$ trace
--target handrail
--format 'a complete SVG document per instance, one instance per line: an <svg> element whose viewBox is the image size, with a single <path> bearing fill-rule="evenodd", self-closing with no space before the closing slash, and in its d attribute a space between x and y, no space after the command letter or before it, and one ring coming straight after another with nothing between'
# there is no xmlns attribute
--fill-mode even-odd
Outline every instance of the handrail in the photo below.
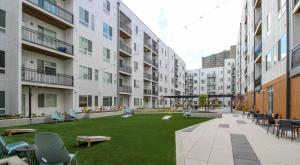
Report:
<svg viewBox="0 0 300 165"><path fill-rule="evenodd" d="M132 35L132 29L124 23L122 22L120 22L120 28L126 32L127 33L131 35Z"/></svg>
<svg viewBox="0 0 300 165"><path fill-rule="evenodd" d="M122 42L120 40L120 49L125 52L129 54L132 54L132 49Z"/></svg>

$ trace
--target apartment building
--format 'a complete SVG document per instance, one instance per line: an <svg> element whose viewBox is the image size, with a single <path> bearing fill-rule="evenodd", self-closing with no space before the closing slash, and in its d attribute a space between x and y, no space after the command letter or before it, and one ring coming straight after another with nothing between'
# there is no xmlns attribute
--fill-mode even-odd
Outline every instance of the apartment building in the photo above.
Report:
<svg viewBox="0 0 300 165"><path fill-rule="evenodd" d="M160 96L180 94L184 93L185 69L185 64L173 50L164 43L124 4L117 0L82 0L78 1L68 0L22 0L18 1L0 0L0 114L21 114L26 116L30 115L50 114L54 111L67 112L70 107L78 111L85 107L97 110L102 106L107 107L119 105L132 108L145 107L149 108L175 106L175 100L172 104L169 100L160 103Z"/></svg>
<svg viewBox="0 0 300 165"><path fill-rule="evenodd" d="M223 67L224 65L224 60L227 59L231 58L235 58L236 54L236 46L234 45L230 47L230 50L225 50L221 52L204 57L202 57L202 68L208 68L219 67Z"/></svg>
<svg viewBox="0 0 300 165"><path fill-rule="evenodd" d="M235 59L225 59L223 67L205 68L198 69L192 70L188 70L186 74L186 91L187 95L203 95L201 94L210 95L235 94L236 72L235 65ZM230 98L210 98L210 104L220 104L226 106L230 106L231 102ZM194 107L198 107L198 98L193 99L188 99L188 104Z"/></svg>
<svg viewBox="0 0 300 165"><path fill-rule="evenodd" d="M300 0L294 0L290 1L284 0L271 1L265 0L246 0L244 4L243 13L241 21L237 47L237 55L236 59L237 63L237 95L241 96L241 103L251 108L254 107L261 112L279 113L282 118L292 118L300 116L299 91L299 58L299 18L300 20L299 12Z"/></svg>

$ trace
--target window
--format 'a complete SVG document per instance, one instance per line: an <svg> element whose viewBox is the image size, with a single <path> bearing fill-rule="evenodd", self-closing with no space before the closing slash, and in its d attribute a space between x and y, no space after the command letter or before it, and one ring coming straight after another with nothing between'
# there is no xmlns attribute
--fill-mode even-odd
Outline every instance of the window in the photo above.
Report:
<svg viewBox="0 0 300 165"><path fill-rule="evenodd" d="M107 62L110 62L110 49L103 47L103 60Z"/></svg>
<svg viewBox="0 0 300 165"><path fill-rule="evenodd" d="M270 86L268 89L268 109L269 113L273 113L273 86Z"/></svg>
<svg viewBox="0 0 300 165"><path fill-rule="evenodd" d="M5 72L5 52L0 50L0 75L1 73L4 74Z"/></svg>
<svg viewBox="0 0 300 165"><path fill-rule="evenodd" d="M112 106L112 97L108 96L103 96L103 106Z"/></svg>
<svg viewBox="0 0 300 165"><path fill-rule="evenodd" d="M267 16L267 35L269 35L271 30L271 19L270 12Z"/></svg>
<svg viewBox="0 0 300 165"><path fill-rule="evenodd" d="M165 88L165 93L167 93L167 88Z"/></svg>
<svg viewBox="0 0 300 165"><path fill-rule="evenodd" d="M81 23L83 25L88 27L89 25L89 12L81 7L79 7L79 23Z"/></svg>
<svg viewBox="0 0 300 165"><path fill-rule="evenodd" d="M104 72L104 78L103 76L104 82L104 83L108 84L112 84L112 73Z"/></svg>
<svg viewBox="0 0 300 165"><path fill-rule="evenodd" d="M278 60L280 60L286 57L287 47L287 41L286 34L284 34L280 40L278 42Z"/></svg>
<svg viewBox="0 0 300 165"><path fill-rule="evenodd" d="M159 90L161 93L162 91L162 87L160 85Z"/></svg>
<svg viewBox="0 0 300 165"><path fill-rule="evenodd" d="M91 55L92 55L92 41L89 40L85 38L80 36L79 39L79 51L84 54Z"/></svg>
<svg viewBox="0 0 300 165"><path fill-rule="evenodd" d="M139 98L134 98L134 106L139 106Z"/></svg>
<svg viewBox="0 0 300 165"><path fill-rule="evenodd" d="M136 80L134 80L134 88L140 88L140 81Z"/></svg>
<svg viewBox="0 0 300 165"><path fill-rule="evenodd" d="M110 14L110 1L108 0L104 0L103 7L103 11L107 13L108 14Z"/></svg>
<svg viewBox="0 0 300 165"><path fill-rule="evenodd" d="M197 80L194 80L194 83L197 83Z"/></svg>
<svg viewBox="0 0 300 165"><path fill-rule="evenodd" d="M99 106L98 101L98 96L94 96L95 102L94 101L94 106L97 107Z"/></svg>
<svg viewBox="0 0 300 165"><path fill-rule="evenodd" d="M112 27L105 23L103 23L103 36L108 39L112 40Z"/></svg>
<svg viewBox="0 0 300 165"><path fill-rule="evenodd" d="M139 32L138 28L138 27L139 26L135 25L135 34L138 35L138 30Z"/></svg>
<svg viewBox="0 0 300 165"><path fill-rule="evenodd" d="M80 66L80 74L79 78L82 79L88 80L92 80L92 68L84 67L85 66Z"/></svg>
<svg viewBox="0 0 300 165"><path fill-rule="evenodd" d="M91 28L94 32L95 30L95 16L93 15L91 15Z"/></svg>
<svg viewBox="0 0 300 165"><path fill-rule="evenodd" d="M271 69L272 65L272 51L270 51L266 56L266 70L269 71L267 70Z"/></svg>
<svg viewBox="0 0 300 165"><path fill-rule="evenodd" d="M38 107L41 108L45 108L45 107L49 108L53 108L57 107L57 95L55 94L38 94Z"/></svg>
<svg viewBox="0 0 300 165"><path fill-rule="evenodd" d="M138 71L138 62L136 61L134 61L134 70L135 72Z"/></svg>
<svg viewBox="0 0 300 165"><path fill-rule="evenodd" d="M137 46L135 41L134 43L134 51L138 50L137 49Z"/></svg>
<svg viewBox="0 0 300 165"><path fill-rule="evenodd" d="M90 95L80 95L79 98L79 107L92 107L92 96Z"/></svg>
<svg viewBox="0 0 300 165"><path fill-rule="evenodd" d="M99 72L96 68L95 70L95 81L98 81L99 79Z"/></svg>
<svg viewBox="0 0 300 165"><path fill-rule="evenodd" d="M5 11L0 9L0 31L5 31L6 23L6 12Z"/></svg>
<svg viewBox="0 0 300 165"><path fill-rule="evenodd" d="M231 86L229 85L228 84L227 89L231 89Z"/></svg>
<svg viewBox="0 0 300 165"><path fill-rule="evenodd" d="M37 64L37 72L42 74L51 75L56 75L56 63L48 61L46 61L38 59Z"/></svg>
<svg viewBox="0 0 300 165"><path fill-rule="evenodd" d="M5 114L5 91L0 91L0 114Z"/></svg>

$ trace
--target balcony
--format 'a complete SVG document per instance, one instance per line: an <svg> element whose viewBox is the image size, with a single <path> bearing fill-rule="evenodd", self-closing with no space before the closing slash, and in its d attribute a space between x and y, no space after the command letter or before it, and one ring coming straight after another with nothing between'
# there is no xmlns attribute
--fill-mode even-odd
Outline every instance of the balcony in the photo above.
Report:
<svg viewBox="0 0 300 165"><path fill-rule="evenodd" d="M123 85L119 86L118 92L119 91L121 93L125 93L129 94L132 93L132 87Z"/></svg>
<svg viewBox="0 0 300 165"><path fill-rule="evenodd" d="M73 45L57 39L46 35L42 33L33 30L26 27L22 27L22 37L23 41L25 41L23 44L23 48L40 53L60 58L69 58L73 56Z"/></svg>
<svg viewBox="0 0 300 165"><path fill-rule="evenodd" d="M300 44L292 50L292 69L293 69L300 66Z"/></svg>
<svg viewBox="0 0 300 165"><path fill-rule="evenodd" d="M300 13L300 0L294 0L294 5L293 14L295 14Z"/></svg>
<svg viewBox="0 0 300 165"><path fill-rule="evenodd" d="M158 91L154 90L152 90L152 95L157 96L158 96Z"/></svg>
<svg viewBox="0 0 300 165"><path fill-rule="evenodd" d="M122 22L120 22L120 36L125 39L130 38L132 35L132 29L124 23Z"/></svg>
<svg viewBox="0 0 300 165"><path fill-rule="evenodd" d="M132 73L132 68L123 64L121 65L119 65L119 69L120 73L122 73L126 75L131 75Z"/></svg>
<svg viewBox="0 0 300 165"><path fill-rule="evenodd" d="M262 43L257 44L257 47L255 49L255 59L256 59L261 55L262 51Z"/></svg>
<svg viewBox="0 0 300 165"><path fill-rule="evenodd" d="M152 60L146 56L144 56L144 63L148 64L150 67L152 63Z"/></svg>
<svg viewBox="0 0 300 165"><path fill-rule="evenodd" d="M261 35L262 29L262 10L260 9L261 10L256 10L255 13L255 35L258 36L256 35Z"/></svg>
<svg viewBox="0 0 300 165"><path fill-rule="evenodd" d="M208 78L212 78L216 77L216 74L208 74L207 76Z"/></svg>
<svg viewBox="0 0 300 165"><path fill-rule="evenodd" d="M160 79L156 76L152 76L152 80L156 82L158 82L158 79Z"/></svg>
<svg viewBox="0 0 300 165"><path fill-rule="evenodd" d="M152 51L153 49L154 54L158 55L158 46L153 44L152 47Z"/></svg>
<svg viewBox="0 0 300 165"><path fill-rule="evenodd" d="M144 95L151 95L152 93L153 92L149 89L144 89Z"/></svg>
<svg viewBox="0 0 300 165"><path fill-rule="evenodd" d="M23 0L23 11L30 15L31 15L41 20L59 28L65 30L73 27L73 14L65 9L57 5L51 1L49 0Z"/></svg>
<svg viewBox="0 0 300 165"><path fill-rule="evenodd" d="M52 75L46 74L40 71L33 69L23 67L22 70L22 81L27 82L45 84L51 85L64 86L73 87L73 76L61 74L57 74L57 73Z"/></svg>
<svg viewBox="0 0 300 165"><path fill-rule="evenodd" d="M155 68L158 68L158 61L157 63L154 59L152 62L152 63Z"/></svg>
<svg viewBox="0 0 300 165"><path fill-rule="evenodd" d="M145 50L146 52L151 50L151 43L147 42L149 41L144 40L144 44Z"/></svg>
<svg viewBox="0 0 300 165"><path fill-rule="evenodd" d="M147 73L144 73L144 79L151 80L152 79L152 75Z"/></svg>
<svg viewBox="0 0 300 165"><path fill-rule="evenodd" d="M128 56L127 57L129 56L130 58L132 54L132 49L126 45L126 44L121 41L120 42L120 55L124 57Z"/></svg>
<svg viewBox="0 0 300 165"><path fill-rule="evenodd" d="M256 88L260 86L261 86L261 81L262 83L261 79L262 81L262 76L260 75L259 77L255 78L255 88Z"/></svg>

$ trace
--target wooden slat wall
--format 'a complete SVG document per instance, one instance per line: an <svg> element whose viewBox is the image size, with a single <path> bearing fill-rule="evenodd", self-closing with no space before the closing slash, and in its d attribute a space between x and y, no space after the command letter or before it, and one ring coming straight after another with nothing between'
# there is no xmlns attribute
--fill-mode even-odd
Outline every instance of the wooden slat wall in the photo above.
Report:
<svg viewBox="0 0 300 165"><path fill-rule="evenodd" d="M291 105L290 103L291 109L291 118L300 118L300 76L298 76L291 79Z"/></svg>

